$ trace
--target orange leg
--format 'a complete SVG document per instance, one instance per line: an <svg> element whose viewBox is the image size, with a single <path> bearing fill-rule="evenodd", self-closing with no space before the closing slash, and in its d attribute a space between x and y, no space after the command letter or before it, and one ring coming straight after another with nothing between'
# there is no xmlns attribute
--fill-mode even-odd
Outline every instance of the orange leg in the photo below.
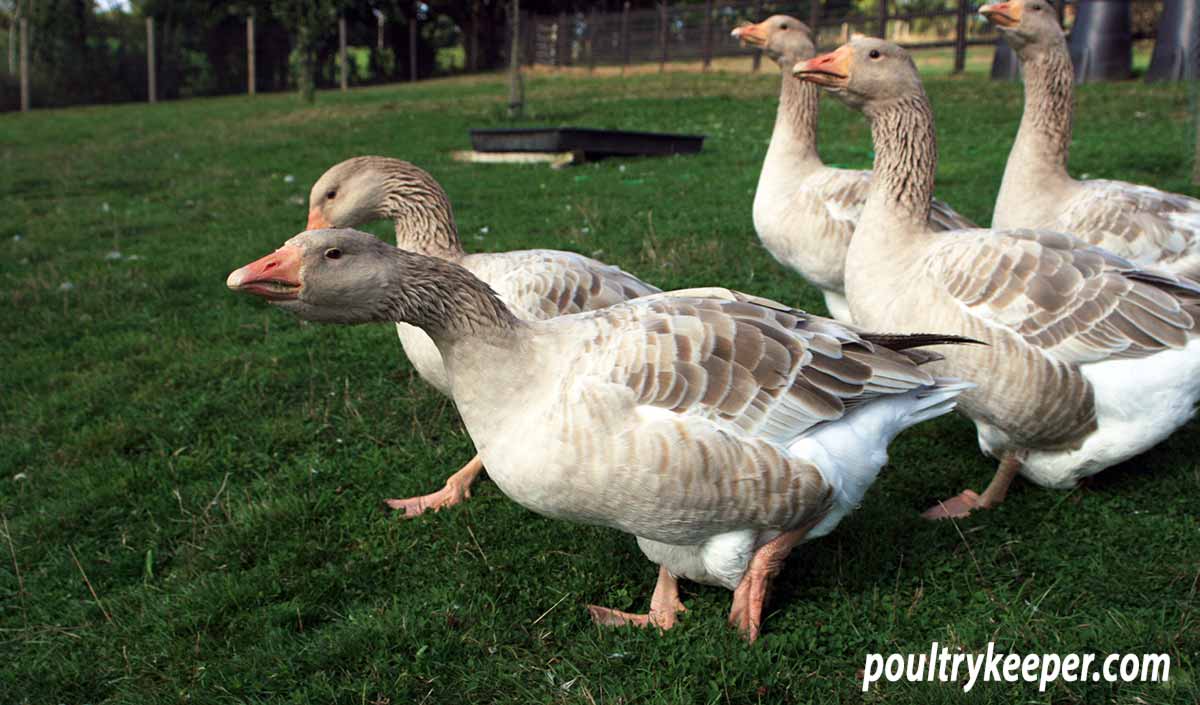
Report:
<svg viewBox="0 0 1200 705"><path fill-rule="evenodd" d="M733 596L733 601L729 622L738 628L752 644L759 635L762 618L762 613L771 581L780 572L783 562L793 549L807 534L815 523L786 532L757 549Z"/></svg>
<svg viewBox="0 0 1200 705"><path fill-rule="evenodd" d="M594 623L606 626L634 625L643 628L653 625L662 630L671 629L677 622L677 613L687 611L679 598L677 579L669 573L665 567L660 566L659 576L652 598L649 614L634 614L589 604L588 609Z"/></svg>
<svg viewBox="0 0 1200 705"><path fill-rule="evenodd" d="M1017 475L1022 465L1021 455L1009 452L1004 455L995 474L982 496L968 489L958 495L942 501L922 514L924 518L933 520L951 518L964 518L970 515L972 511L995 507L1003 501L1013 480Z"/></svg>
<svg viewBox="0 0 1200 705"><path fill-rule="evenodd" d="M438 511L443 508L458 504L471 496L470 488L483 470L481 456L477 455L447 480L444 488L431 494L404 499L384 499L383 504L392 510L403 511L403 516L407 518L418 516L428 510Z"/></svg>

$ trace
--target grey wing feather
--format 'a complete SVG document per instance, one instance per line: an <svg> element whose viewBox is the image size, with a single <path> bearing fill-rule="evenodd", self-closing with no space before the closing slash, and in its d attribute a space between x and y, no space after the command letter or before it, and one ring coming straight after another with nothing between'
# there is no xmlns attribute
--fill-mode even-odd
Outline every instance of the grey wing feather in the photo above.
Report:
<svg viewBox="0 0 1200 705"><path fill-rule="evenodd" d="M978 227L977 225L954 210L950 205L939 199L932 199L929 221L930 226L935 230L942 231L948 231L974 229Z"/></svg>
<svg viewBox="0 0 1200 705"><path fill-rule="evenodd" d="M464 259L464 264L491 285L518 317L527 320L540 320L604 308L623 301L658 292L657 288L614 266L574 253L550 250L530 250L499 253L486 253L471 255Z"/></svg>
<svg viewBox="0 0 1200 705"><path fill-rule="evenodd" d="M1120 181L1090 180L1079 183L1080 189L1051 225L1053 229L1071 233L1092 244L1124 255L1139 264L1164 268L1173 273L1194 278L1200 277L1200 200L1140 185Z"/></svg>
<svg viewBox="0 0 1200 705"><path fill-rule="evenodd" d="M894 350L868 340L847 326L770 302L766 306L753 302L753 297L732 293L747 300L656 297L600 312L594 346L614 346L616 365L608 358L602 363L610 381L632 389L639 404L707 418L736 433L785 444L825 422L841 418L849 408L879 396L900 393L935 382L918 364L933 357Z"/></svg>
<svg viewBox="0 0 1200 705"><path fill-rule="evenodd" d="M1077 364L1112 358L1140 357L1163 349L1183 347L1196 327L1196 314L1200 298L1200 286L1166 273L1142 269L1105 250L1088 246L1067 235L1045 231L1012 230L1008 231L968 231L943 241L926 260L926 272L972 316L986 325L1014 333L1047 356L1062 362Z"/></svg>

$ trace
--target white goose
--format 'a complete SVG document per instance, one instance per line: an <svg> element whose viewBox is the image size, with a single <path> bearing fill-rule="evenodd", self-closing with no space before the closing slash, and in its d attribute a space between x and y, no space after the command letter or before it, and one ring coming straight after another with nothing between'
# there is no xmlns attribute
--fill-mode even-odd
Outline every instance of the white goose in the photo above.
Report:
<svg viewBox="0 0 1200 705"><path fill-rule="evenodd" d="M1046 0L1015 0L982 6L979 11L998 28L1021 62L1025 84L1025 105L1021 123L1006 166L993 217L993 228L1031 227L1067 232L1141 265L1153 267L1195 279L1200 277L1200 200L1128 182L1109 180L1075 180L1067 171L1068 153L1072 136L1073 90L1074 74L1066 40L1053 6Z"/></svg>
<svg viewBox="0 0 1200 705"><path fill-rule="evenodd" d="M1191 418L1200 395L1200 285L1167 274L1140 269L1128 261L1065 234L1031 230L975 230L936 233L926 224L937 158L933 116L914 63L904 49L879 39L860 39L796 66L796 74L826 89L870 118L876 154L874 183L847 257L847 296L855 319L860 325L903 331L938 330L968 336L990 344L950 348L935 369L976 382L979 386L961 398L960 409L976 423L981 449L1002 460L997 474L982 496L969 490L926 513L932 517L957 516L1000 503L1017 471L1041 485L1061 489L1150 448Z"/></svg>
<svg viewBox="0 0 1200 705"><path fill-rule="evenodd" d="M770 302L718 289L657 295L590 312L537 321L521 321L485 283L457 264L398 249L355 230L302 232L273 253L230 274L228 287L258 295L307 320L337 323L405 321L426 331L443 355L454 400L493 480L511 499L545 516L615 528L636 535L642 551L661 567L649 614L634 615L598 607L590 608L597 623L672 626L680 609L677 576L735 590L730 620L752 640L758 635L767 586L796 542L828 533L862 498L885 462L888 442L905 427L948 412L966 384L930 376L918 366L939 356L915 347L961 340L939 336L874 336Z"/></svg>
<svg viewBox="0 0 1200 705"><path fill-rule="evenodd" d="M792 66L816 54L809 27L793 17L776 14L759 23L734 28L733 36L761 48L779 63L782 69L780 97L774 128L758 182L753 205L753 222L761 242L777 261L796 272L822 291L829 314L842 322L852 322L844 292L844 267L851 236L867 198L871 177L871 171L834 168L822 163L817 147L817 125L819 105L819 88L791 77ZM938 230L971 228L975 226L942 201L934 199L930 215L930 225Z"/></svg>
<svg viewBox="0 0 1200 705"><path fill-rule="evenodd" d="M328 169L315 183L310 194L309 228L352 227L379 219L394 220L397 247L459 264L490 285L518 318L536 320L601 308L660 290L617 268L575 253L555 250L537 250L468 254L462 248L449 199L434 177L409 162L385 157L363 156L346 160ZM443 489L428 495L404 499L386 499L383 503L409 517L459 503L470 496L470 487L484 468L478 454L448 479ZM441 355L427 335L417 327L399 321L396 326L402 347L419 375L442 393L449 395L449 383Z"/></svg>

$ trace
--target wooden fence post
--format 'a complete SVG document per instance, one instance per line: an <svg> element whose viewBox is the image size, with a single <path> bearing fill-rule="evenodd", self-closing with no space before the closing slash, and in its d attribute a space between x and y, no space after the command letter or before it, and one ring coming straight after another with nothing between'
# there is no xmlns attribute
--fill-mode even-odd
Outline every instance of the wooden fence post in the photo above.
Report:
<svg viewBox="0 0 1200 705"><path fill-rule="evenodd" d="M752 60L752 71L757 73L760 69L763 52L757 48L754 52ZM763 17L762 0L755 0L754 9L754 17L751 19L755 22L760 22L765 18Z"/></svg>
<svg viewBox="0 0 1200 705"><path fill-rule="evenodd" d="M153 17L146 17L147 45L148 96L149 103L157 103L156 78L156 72L155 29Z"/></svg>
<svg viewBox="0 0 1200 705"><path fill-rule="evenodd" d="M809 26L812 33L813 45L819 47L819 27L821 20L821 7L820 0L811 0Z"/></svg>
<svg viewBox="0 0 1200 705"><path fill-rule="evenodd" d="M665 71L665 65L668 60L668 9L665 1L659 4L659 20L660 30L659 34L660 54L660 73Z"/></svg>
<svg viewBox="0 0 1200 705"><path fill-rule="evenodd" d="M22 112L28 112L30 108L29 60L28 21L24 16L19 19L20 49L20 99Z"/></svg>
<svg viewBox="0 0 1200 705"><path fill-rule="evenodd" d="M246 29L247 33L247 43L248 95L252 96L256 94L256 60L254 19L253 15L248 15Z"/></svg>
<svg viewBox="0 0 1200 705"><path fill-rule="evenodd" d="M565 12L560 12L556 23L555 40L555 66L561 68L569 64L570 41L568 37L567 20L567 16Z"/></svg>
<svg viewBox="0 0 1200 705"><path fill-rule="evenodd" d="M589 12L587 23L586 45L587 59L589 74L595 71L594 43L596 35L597 19L597 14L594 6Z"/></svg>
<svg viewBox="0 0 1200 705"><path fill-rule="evenodd" d="M622 75L624 75L626 68L630 64L629 23L630 2L627 0L623 4L620 29L620 41L622 52Z"/></svg>
<svg viewBox="0 0 1200 705"><path fill-rule="evenodd" d="M968 4L969 0L958 0L956 24L955 52L954 63L954 73L956 74L964 72L967 49L967 26Z"/></svg>
<svg viewBox="0 0 1200 705"><path fill-rule="evenodd" d="M712 0L706 0L705 5L703 27L703 71L708 71L711 67L713 52L712 18L713 6Z"/></svg>
<svg viewBox="0 0 1200 705"><path fill-rule="evenodd" d="M888 0L878 0L878 7L877 22L878 24L877 37L887 39Z"/></svg>
<svg viewBox="0 0 1200 705"><path fill-rule="evenodd" d="M338 22L339 38L340 89L343 93L348 90L348 79L349 69L347 49L347 42L346 21L344 16L339 16Z"/></svg>
<svg viewBox="0 0 1200 705"><path fill-rule="evenodd" d="M511 0L509 12L510 40L509 75L509 97L508 114L511 119L519 118L523 115L524 95L520 64L521 41L521 28L523 24L521 20L520 5L519 0Z"/></svg>
<svg viewBox="0 0 1200 705"><path fill-rule="evenodd" d="M19 23L19 16L14 11L14 15L9 25L8 54L8 71L10 75L16 75L18 70L17 67L16 48L17 38L17 26Z"/></svg>
<svg viewBox="0 0 1200 705"><path fill-rule="evenodd" d="M377 50L382 51L385 45L384 34L385 16L382 12L376 13L377 23L377 44L376 46Z"/></svg>
<svg viewBox="0 0 1200 705"><path fill-rule="evenodd" d="M417 7L414 5L409 18L409 45L410 79L411 82L416 82L418 77L417 64Z"/></svg>

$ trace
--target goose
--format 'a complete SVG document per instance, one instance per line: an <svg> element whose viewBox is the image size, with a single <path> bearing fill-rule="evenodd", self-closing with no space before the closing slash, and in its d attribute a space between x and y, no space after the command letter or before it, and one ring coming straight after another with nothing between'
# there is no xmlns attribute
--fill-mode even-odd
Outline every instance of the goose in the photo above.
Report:
<svg viewBox="0 0 1200 705"><path fill-rule="evenodd" d="M672 627L682 606L676 588L679 577L734 590L730 619L752 642L759 634L766 588L795 544L827 534L862 499L886 460L889 441L904 428L950 411L967 383L931 376L921 366L939 357L922 346L964 341L956 337L874 335L768 301L719 288L643 297L599 310L541 320L522 320L486 283L456 263L395 248L371 236L351 230L316 230L298 234L274 252L229 274L228 288L252 294L309 321L346 324L402 321L425 330L443 356L453 398L495 484L520 505L548 517L612 528L635 535L642 552L660 567L649 613L637 615L591 605L591 617L599 624Z"/></svg>
<svg viewBox="0 0 1200 705"><path fill-rule="evenodd" d="M779 263L795 271L822 292L828 312L839 321L853 322L844 295L844 273L846 254L854 228L865 204L871 178L871 171L835 168L823 165L817 149L818 88L789 75L797 61L811 58L815 53L811 30L796 18L785 15L774 15L759 23L734 28L732 36L766 51L782 68L780 97L773 132L761 170L753 204L753 223L762 244ZM938 230L971 228L975 226L942 201L934 199L929 222Z"/></svg>
<svg viewBox="0 0 1200 705"><path fill-rule="evenodd" d="M993 216L993 228L1039 228L1067 232L1143 266L1150 266L1193 279L1200 278L1200 200L1142 185L1113 180L1076 180L1067 172L1068 153L1072 136L1073 89L1074 74L1067 44L1053 5L1045 0L1016 0L982 6L979 12L996 26L1020 60L1025 80L1025 100L1023 116L1006 165Z"/></svg>
<svg viewBox="0 0 1200 705"><path fill-rule="evenodd" d="M934 369L978 384L960 398L959 409L976 424L981 450L1000 459L998 472L982 495L969 490L930 509L927 518L960 516L1001 503L1017 472L1043 486L1066 489L1086 477L1149 449L1191 418L1200 392L1200 285L1165 273L1143 269L1120 257L1063 233L1028 229L936 232L926 224L937 160L933 114L910 55L895 44L876 39L859 39L795 66L796 75L825 89L869 118L875 147L875 178L847 256L847 297L856 323L867 328L884 326L897 331L937 330L981 340L989 345L949 348Z"/></svg>
<svg viewBox="0 0 1200 705"><path fill-rule="evenodd" d="M308 228L352 227L380 219L394 220L397 247L459 264L490 285L519 318L534 320L606 307L618 302L660 290L615 267L569 251L535 250L466 254L460 241L449 198L439 183L426 171L404 160L374 156L359 156L333 165L317 180L311 190ZM384 505L409 517L461 503L470 496L470 487L484 469L478 454L449 478L442 489L427 495L402 499L384 499ZM444 394L449 395L449 382L440 353L428 336L417 327L399 321L397 329L402 348L420 377Z"/></svg>

